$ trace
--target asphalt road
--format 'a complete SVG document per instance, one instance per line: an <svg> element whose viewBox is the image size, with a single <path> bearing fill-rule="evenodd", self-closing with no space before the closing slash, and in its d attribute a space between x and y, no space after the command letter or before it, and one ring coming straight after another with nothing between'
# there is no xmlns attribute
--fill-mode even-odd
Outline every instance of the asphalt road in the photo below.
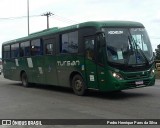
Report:
<svg viewBox="0 0 160 128"><path fill-rule="evenodd" d="M151 87L127 90L117 93L105 93L93 91L89 91L88 96L75 96L71 89L52 86L38 85L34 85L29 88L22 87L20 82L17 82L4 79L1 74L0 79L0 119L160 119L160 80L156 80L156 85ZM67 127L72 127L74 128L75 126L66 126ZM107 127L105 126L98 126L101 127ZM75 127L83 127L81 126L77 126ZM118 127L124 127L123 125ZM57 126L60 127L65 127L63 126ZM89 127L94 127L92 126L86 126ZM47 128L50 126L45 126ZM135 125L131 127L136 127Z"/></svg>

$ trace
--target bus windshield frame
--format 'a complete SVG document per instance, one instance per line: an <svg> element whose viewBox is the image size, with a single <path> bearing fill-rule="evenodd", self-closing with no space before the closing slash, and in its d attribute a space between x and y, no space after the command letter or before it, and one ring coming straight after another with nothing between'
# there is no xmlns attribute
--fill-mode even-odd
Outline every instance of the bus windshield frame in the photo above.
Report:
<svg viewBox="0 0 160 128"><path fill-rule="evenodd" d="M108 62L110 62L118 65L137 66L143 66L147 65L151 62L153 61L153 53L150 40L146 31L145 28L135 28L131 27L133 28L103 28L104 34L105 32L106 50L107 58Z"/></svg>

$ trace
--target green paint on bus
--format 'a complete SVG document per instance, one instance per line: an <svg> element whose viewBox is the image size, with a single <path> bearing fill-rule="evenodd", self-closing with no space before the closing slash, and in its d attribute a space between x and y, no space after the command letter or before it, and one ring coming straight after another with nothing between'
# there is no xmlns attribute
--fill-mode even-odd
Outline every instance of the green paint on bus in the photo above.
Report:
<svg viewBox="0 0 160 128"><path fill-rule="evenodd" d="M150 41L144 26L140 22L124 21L103 21L99 22L86 22L62 28L52 28L31 34L29 36L2 43L2 50L3 72L6 79L21 81L23 86L28 86L32 83L69 87L73 88L74 92L78 95L84 95L87 89L94 89L102 91L114 91L144 87L155 85L154 58Z"/></svg>

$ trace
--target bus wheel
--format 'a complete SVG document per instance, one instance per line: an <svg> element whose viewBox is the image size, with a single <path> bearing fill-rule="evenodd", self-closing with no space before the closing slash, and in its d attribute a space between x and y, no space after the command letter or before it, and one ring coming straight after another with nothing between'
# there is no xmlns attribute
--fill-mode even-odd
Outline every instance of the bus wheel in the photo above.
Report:
<svg viewBox="0 0 160 128"><path fill-rule="evenodd" d="M22 85L25 87L28 87L29 86L28 81L27 75L24 71L21 76Z"/></svg>
<svg viewBox="0 0 160 128"><path fill-rule="evenodd" d="M72 87L75 94L80 96L84 95L86 91L86 87L82 77L79 75L75 75L72 80Z"/></svg>

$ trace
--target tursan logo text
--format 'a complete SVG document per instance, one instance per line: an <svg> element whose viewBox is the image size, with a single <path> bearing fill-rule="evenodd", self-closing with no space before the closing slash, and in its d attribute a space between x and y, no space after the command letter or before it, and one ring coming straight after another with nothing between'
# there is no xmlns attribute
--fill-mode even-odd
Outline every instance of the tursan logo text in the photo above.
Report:
<svg viewBox="0 0 160 128"><path fill-rule="evenodd" d="M57 65L60 66L76 66L80 65L80 61L78 60L74 61L57 61Z"/></svg>

